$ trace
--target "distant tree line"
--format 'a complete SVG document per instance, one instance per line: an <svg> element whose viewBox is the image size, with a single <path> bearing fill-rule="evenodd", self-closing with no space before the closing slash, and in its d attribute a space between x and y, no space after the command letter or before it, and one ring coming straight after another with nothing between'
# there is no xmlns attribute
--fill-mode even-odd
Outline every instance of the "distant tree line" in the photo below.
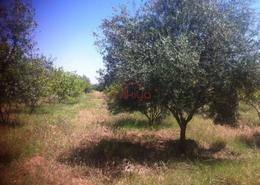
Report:
<svg viewBox="0 0 260 185"><path fill-rule="evenodd" d="M35 44L32 38L32 35L36 24L33 18L34 17L34 13L30 3L20 0L13 0L9 1L0 1L0 81L0 122L5 123L9 121L10 117L10 112L14 106L24 105L30 108L31 113L35 108L36 106L44 102L64 101L78 96L85 91L90 90L90 82L88 78L84 76L80 76L72 72L66 72L61 68L55 68L52 64L52 60L49 58L35 54Z"/></svg>

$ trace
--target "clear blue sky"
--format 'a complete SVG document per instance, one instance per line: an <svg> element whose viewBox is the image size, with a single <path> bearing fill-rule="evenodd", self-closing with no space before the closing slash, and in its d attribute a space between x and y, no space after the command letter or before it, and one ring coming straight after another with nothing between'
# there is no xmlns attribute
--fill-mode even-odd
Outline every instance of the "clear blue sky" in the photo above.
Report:
<svg viewBox="0 0 260 185"><path fill-rule="evenodd" d="M104 18L113 14L113 7L117 7L121 4L128 4L128 7L132 10L136 9L137 7L144 0L32 0L33 6L35 9L35 18L38 25L35 35L35 38L38 44L39 52L47 56L51 56L56 59L54 65L58 67L62 67L68 71L75 71L79 74L84 74L89 77L92 83L96 83L97 81L95 77L97 76L96 72L98 69L103 67L102 58L94 45L95 40L92 33L96 31ZM253 8L260 10L260 0L258 0Z"/></svg>
<svg viewBox="0 0 260 185"><path fill-rule="evenodd" d="M75 71L79 74L84 74L89 77L92 83L96 83L97 81L95 77L97 76L96 72L98 69L103 67L102 58L94 45L95 38L93 36L93 32L97 31L98 27L104 18L113 14L113 7L118 7L119 5L126 4L132 9L136 7L138 2L142 0L33 0L32 4L35 10L35 18L38 25L35 34L35 39L38 44L39 52L47 56L51 56L56 59L53 64L58 67L62 67L68 71Z"/></svg>

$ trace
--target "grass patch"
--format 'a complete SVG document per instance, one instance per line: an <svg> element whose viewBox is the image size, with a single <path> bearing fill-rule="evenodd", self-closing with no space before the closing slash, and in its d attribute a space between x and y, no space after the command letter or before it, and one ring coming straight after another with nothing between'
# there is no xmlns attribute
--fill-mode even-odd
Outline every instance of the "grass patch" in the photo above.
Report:
<svg viewBox="0 0 260 185"><path fill-rule="evenodd" d="M255 132L253 135L249 136L245 136L245 135L240 137L239 139L241 143L245 144L249 147L255 149L260 149L260 132Z"/></svg>
<svg viewBox="0 0 260 185"><path fill-rule="evenodd" d="M260 166L259 160L259 156L255 156L258 157L254 160L240 161L223 161L203 162L197 161L192 163L188 162L179 162L174 164L175 166L169 169L162 171L155 171L150 173L146 175L135 174L121 179L117 184L132 184L155 185L159 184L168 185L181 185L179 184L188 185L192 184L195 185L219 185L226 184L235 185L250 184L255 185L259 184L259 180L260 174L258 171Z"/></svg>
<svg viewBox="0 0 260 185"><path fill-rule="evenodd" d="M73 131L73 126L71 123L75 116L77 112L83 108L91 108L95 107L95 102L92 101L90 94L85 94L80 97L78 102L73 104L69 103L53 104L48 104L37 107L31 115L28 110L15 112L16 114L13 113L18 121L24 123L18 127L10 128L6 127L0 128L1 131L6 133L1 135L1 146L2 150L1 155L6 159L2 160L10 162L14 159L18 160L19 159L27 158L32 156L36 153L49 154L55 153L53 152L56 151L56 147L61 143L56 140L64 140L64 144L67 140L61 139L69 132Z"/></svg>
<svg viewBox="0 0 260 185"><path fill-rule="evenodd" d="M170 116L163 120L161 124L151 126L143 115L139 113L113 115L107 114L104 98L101 94L90 93L82 96L77 100L56 104L39 106L31 115L27 110L12 112L23 123L18 127L0 127L0 166L1 170L8 167L15 159L19 165L25 160L29 161L36 156L46 162L51 161L51 167L43 168L35 179L34 174L25 175L26 179L19 184L63 184L60 177L67 177L77 181L73 184L115 184L122 185L139 184L152 185L163 184L170 185L175 184L192 185L253 184L260 184L260 174L259 133L248 131L244 137L242 131L240 135L233 134L242 130L214 125L212 121L196 115L188 125L187 132L187 138L197 141L190 140L191 155L184 156L178 153L177 145L179 136L179 127L174 118ZM240 120L244 125L249 125L252 130L258 125L256 112L246 105L240 105ZM8 170L20 175L15 167ZM50 174L54 177L51 183ZM113 132L112 128L120 133ZM68 170L70 174L64 173Z"/></svg>
<svg viewBox="0 0 260 185"><path fill-rule="evenodd" d="M142 114L138 112L137 112L130 114L125 114L127 113L117 115L112 118L110 121L104 124L107 125L113 128L114 129L131 130L143 131L144 130L157 130L164 129L177 128L178 127L176 122L174 118L170 116L169 116L160 122L161 123L150 124L146 117Z"/></svg>

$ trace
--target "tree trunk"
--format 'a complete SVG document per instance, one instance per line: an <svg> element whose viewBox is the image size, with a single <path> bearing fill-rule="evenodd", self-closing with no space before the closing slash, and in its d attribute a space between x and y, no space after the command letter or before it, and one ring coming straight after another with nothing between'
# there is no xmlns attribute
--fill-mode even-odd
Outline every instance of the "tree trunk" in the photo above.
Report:
<svg viewBox="0 0 260 185"><path fill-rule="evenodd" d="M185 152L186 142L186 124L184 123L182 123L180 127L180 143L179 144L180 150L183 154Z"/></svg>
<svg viewBox="0 0 260 185"><path fill-rule="evenodd" d="M180 132L179 147L181 153L185 153L186 149L186 131L187 125L192 118L194 114L196 109L195 109L189 113L187 113L187 117L186 118L183 116L183 112L181 111L180 111L173 109L169 109L175 118L180 128Z"/></svg>

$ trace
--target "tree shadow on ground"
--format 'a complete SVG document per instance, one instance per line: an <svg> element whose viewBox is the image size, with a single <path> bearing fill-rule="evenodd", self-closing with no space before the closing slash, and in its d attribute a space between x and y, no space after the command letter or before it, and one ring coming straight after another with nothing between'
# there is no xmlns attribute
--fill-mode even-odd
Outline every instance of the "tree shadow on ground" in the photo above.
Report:
<svg viewBox="0 0 260 185"><path fill-rule="evenodd" d="M254 148L255 150L255 148L260 149L260 132L256 132L250 136L246 136L246 135L240 137L239 140L243 143L250 147L250 148Z"/></svg>
<svg viewBox="0 0 260 185"><path fill-rule="evenodd" d="M122 128L129 129L150 129L148 130L154 129L156 130L164 128L168 128L172 127L172 124L167 123L162 121L161 123L155 123L153 124L149 123L149 121L145 119L126 118L125 118L122 118L117 120L110 126L114 129Z"/></svg>
<svg viewBox="0 0 260 185"><path fill-rule="evenodd" d="M211 164L223 161L219 159L214 159L212 155L218 151L210 148L208 149L201 148L195 141L191 140L187 140L186 144L187 148L185 152L185 155L180 152L178 140L169 140L143 141L134 141L130 139L123 139L114 138L110 139L103 139L96 143L92 143L84 144L81 146L65 153L61 155L57 160L61 162L73 166L81 165L96 169L101 169L104 174L110 177L119 177L125 169L125 162L129 161L134 164L144 165L149 167L153 167L158 164L168 164L169 162L198 161L211 161L207 164Z"/></svg>
<svg viewBox="0 0 260 185"><path fill-rule="evenodd" d="M25 123L16 118L14 119L15 118L7 120L1 121L0 122L0 126L2 127L17 128L24 126Z"/></svg>
<svg viewBox="0 0 260 185"><path fill-rule="evenodd" d="M19 156L19 152L16 148L15 146L10 146L10 144L5 142L6 141L0 141L0 149L1 147L0 154L0 167L2 163L2 165L6 165L8 164Z"/></svg>

